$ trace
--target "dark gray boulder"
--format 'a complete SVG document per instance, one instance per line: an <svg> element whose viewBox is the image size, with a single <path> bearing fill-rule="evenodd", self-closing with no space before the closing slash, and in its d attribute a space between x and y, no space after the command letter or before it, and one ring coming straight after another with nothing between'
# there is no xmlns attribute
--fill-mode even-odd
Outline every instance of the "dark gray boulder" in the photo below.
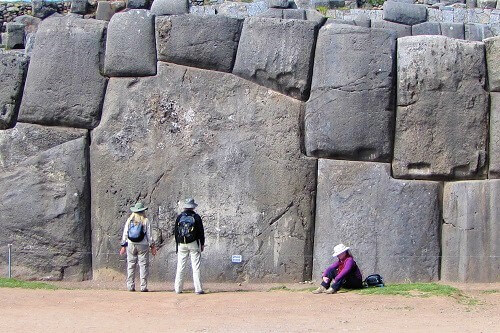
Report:
<svg viewBox="0 0 500 333"><path fill-rule="evenodd" d="M97 20L110 21L115 12L112 7L111 2L107 1L98 1L97 4L97 8L95 13L95 17Z"/></svg>
<svg viewBox="0 0 500 333"><path fill-rule="evenodd" d="M422 22L424 23L417 24L412 26L412 35L441 35L441 26L439 22Z"/></svg>
<svg viewBox="0 0 500 333"><path fill-rule="evenodd" d="M6 49L18 49L24 47L24 25L20 23L13 22L9 22L4 25L6 32L1 34L2 39L1 40Z"/></svg>
<svg viewBox="0 0 500 333"><path fill-rule="evenodd" d="M289 0L267 0L267 4L269 8L288 8L290 4L289 5Z"/></svg>
<svg viewBox="0 0 500 333"><path fill-rule="evenodd" d="M319 32L315 56L311 95L306 105L305 118L305 149L308 156L358 160L381 161L390 161L392 156L392 148L394 109L394 66L396 47L396 37L393 32L380 29L371 29L346 25L331 24L323 27ZM348 49L349 57L345 56Z"/></svg>
<svg viewBox="0 0 500 333"><path fill-rule="evenodd" d="M499 226L500 212L499 208L500 196L500 180L492 180L490 181L474 181L446 183L444 188L443 207L442 248L441 279L445 281L466 282L498 282L500 274L500 259Z"/></svg>
<svg viewBox="0 0 500 333"><path fill-rule="evenodd" d="M156 74L156 47L155 36L154 17L148 10L142 9L132 9L124 12L115 14L112 18L108 26L106 43L105 62L104 71L106 76L147 76Z"/></svg>
<svg viewBox="0 0 500 333"><path fill-rule="evenodd" d="M45 280L82 280L91 278L92 256L90 252L90 204L88 173L88 141L85 136L56 146L38 153L13 166L0 169L0 199L2 203L0 207L0 225L3 231L0 236L0 251L6 254L6 244L13 243L13 276L18 278ZM5 271L6 265L6 256L0 256L0 268ZM15 128L7 131L15 131Z"/></svg>
<svg viewBox="0 0 500 333"><path fill-rule="evenodd" d="M406 25L387 21L379 20L374 20L372 21L371 22L371 27L373 28L386 29L394 31L397 35L398 39L399 38L407 36L411 36L412 32L412 29L410 25Z"/></svg>
<svg viewBox="0 0 500 333"><path fill-rule="evenodd" d="M177 260L172 234L174 220L178 209L177 202L188 196L194 197L199 204L198 211L204 220L206 247L204 254L203 279L207 281L300 281L311 276L312 240L316 161L300 155L300 124L298 120L303 107L303 103L227 73L197 69L159 62L157 75L153 77L110 79L101 123L92 133L91 160L94 279L125 274L124 266L117 256L105 256L98 253L115 252L119 245L123 225L135 200L142 200L149 208L148 215L153 221L156 238L162 247L152 267L152 280L173 280ZM231 254L243 255L242 264L231 264Z"/></svg>
<svg viewBox="0 0 500 333"><path fill-rule="evenodd" d="M185 14L189 13L189 4L188 0L153 0L151 7L151 11L154 15L158 16L165 15L178 15Z"/></svg>
<svg viewBox="0 0 500 333"><path fill-rule="evenodd" d="M28 15L23 15L16 17L14 20L14 22L23 24L24 26L24 31L26 34L31 33L35 33L37 30L39 25L42 20L38 18Z"/></svg>
<svg viewBox="0 0 500 333"><path fill-rule="evenodd" d="M440 22L441 28L441 34L444 36L452 38L461 39L465 39L465 35L464 24L462 23L456 23L442 22L441 24Z"/></svg>
<svg viewBox="0 0 500 333"><path fill-rule="evenodd" d="M340 19L328 18L325 24L341 24L354 25L352 26L356 25L354 21L355 20L348 20Z"/></svg>
<svg viewBox="0 0 500 333"><path fill-rule="evenodd" d="M31 157L36 156L43 152L70 141L87 136L87 130L81 129L58 127L51 127L33 124L21 123L17 123L14 128L0 132L0 168L9 168L14 167L18 164Z"/></svg>
<svg viewBox="0 0 500 333"><path fill-rule="evenodd" d="M490 120L489 143L489 178L500 178L500 92L490 92Z"/></svg>
<svg viewBox="0 0 500 333"><path fill-rule="evenodd" d="M399 39L397 60L398 72L396 131L393 165L394 177L426 179L471 179L484 177L486 173L486 156L488 125L488 95L484 88L486 76L484 43L473 43L441 36L416 36Z"/></svg>
<svg viewBox="0 0 500 333"><path fill-rule="evenodd" d="M427 21L427 10L426 6L422 5L409 4L400 2L390 1L386 1L383 6L383 16L384 20L407 25L413 25Z"/></svg>
<svg viewBox="0 0 500 333"><path fill-rule="evenodd" d="M241 32L242 24L242 20L218 15L204 17L195 15L185 15L179 16L174 16L156 17L156 36L158 60L194 67L222 71L227 72L231 72L235 59ZM200 26L205 27L201 30L198 30Z"/></svg>
<svg viewBox="0 0 500 333"><path fill-rule="evenodd" d="M281 19L283 18L283 9L275 8L269 8L269 9L263 12L256 15L258 17L276 18Z"/></svg>
<svg viewBox="0 0 500 333"><path fill-rule="evenodd" d="M471 23L473 24L465 24L465 38L466 40L475 41L481 41L488 38L493 37L494 37L494 35L489 26L485 24Z"/></svg>
<svg viewBox="0 0 500 333"><path fill-rule="evenodd" d="M295 19L304 20L306 19L306 15L305 10L301 9L286 9L284 10L283 11L283 19Z"/></svg>
<svg viewBox="0 0 500 333"><path fill-rule="evenodd" d="M500 40L500 36L495 36L497 37L488 38L484 40L486 51L486 59L488 75L488 85L489 91L495 91L500 92Z"/></svg>
<svg viewBox="0 0 500 333"><path fill-rule="evenodd" d="M25 77L28 66L28 58L23 53L14 51L4 51L0 50L0 130L6 129L11 127L15 124L21 100Z"/></svg>
<svg viewBox="0 0 500 333"><path fill-rule="evenodd" d="M150 9L152 1L150 0L127 0L126 3L126 7L130 9Z"/></svg>
<svg viewBox="0 0 500 333"><path fill-rule="evenodd" d="M76 127L83 128L92 128L98 125L107 79L101 75L101 68L103 61L106 27L107 23L99 20L87 20L69 16L65 17L52 17L42 22L36 35L36 42L31 57L19 116L19 120L23 122Z"/></svg>
<svg viewBox="0 0 500 333"><path fill-rule="evenodd" d="M305 10L306 14L306 18L307 20L316 22L319 26L323 25L327 18L317 11L312 9L307 9Z"/></svg>
<svg viewBox="0 0 500 333"><path fill-rule="evenodd" d="M88 0L73 0L71 1L71 5L70 12L72 13L84 15L87 14L89 7L89 5Z"/></svg>
<svg viewBox="0 0 500 333"><path fill-rule="evenodd" d="M433 281L439 278L440 232L440 192L441 186L439 182L394 180L390 174L390 164L328 160L320 159L318 167L318 188L316 206L313 272L313 277L320 279L321 272L335 260L332 256L334 246L339 243L350 246L355 259L364 276L375 273L381 274L386 282L421 281Z"/></svg>
<svg viewBox="0 0 500 333"><path fill-rule="evenodd" d="M57 4L46 1L40 0L33 0L31 1L32 11L32 15L37 18L44 19L53 14L56 13L57 9Z"/></svg>
<svg viewBox="0 0 500 333"><path fill-rule="evenodd" d="M312 63L315 42L318 26L314 21L288 20L282 20L252 17L245 20L242 31L233 73L241 77L255 82L269 88L299 99L306 100L309 95Z"/></svg>

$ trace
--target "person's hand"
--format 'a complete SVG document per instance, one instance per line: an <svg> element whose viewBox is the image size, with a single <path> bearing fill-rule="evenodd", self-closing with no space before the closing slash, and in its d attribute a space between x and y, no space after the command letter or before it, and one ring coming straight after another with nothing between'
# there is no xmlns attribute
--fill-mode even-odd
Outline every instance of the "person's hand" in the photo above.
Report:
<svg viewBox="0 0 500 333"><path fill-rule="evenodd" d="M151 253L154 257L157 253L157 249L156 246L153 245L151 248Z"/></svg>
<svg viewBox="0 0 500 333"><path fill-rule="evenodd" d="M322 278L325 283L328 283L330 279L328 277L324 277Z"/></svg>
<svg viewBox="0 0 500 333"><path fill-rule="evenodd" d="M119 253L120 255L124 255L126 251L126 247L122 246Z"/></svg>

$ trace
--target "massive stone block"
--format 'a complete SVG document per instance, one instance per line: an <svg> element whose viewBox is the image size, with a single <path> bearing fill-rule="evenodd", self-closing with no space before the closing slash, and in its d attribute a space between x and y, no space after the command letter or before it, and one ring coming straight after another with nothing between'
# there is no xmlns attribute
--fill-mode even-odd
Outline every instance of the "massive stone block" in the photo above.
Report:
<svg viewBox="0 0 500 333"><path fill-rule="evenodd" d="M465 31L464 24L462 23L456 23L442 22L440 23L441 29L441 34L444 36L451 37L449 38L465 39Z"/></svg>
<svg viewBox="0 0 500 333"><path fill-rule="evenodd" d="M148 215L152 218L157 240L163 245L153 267L152 277L156 279L174 279L176 259L172 233L179 200L192 195L199 203L198 211L203 218L207 237L203 268L204 280L215 281L299 281L311 276L312 238L316 161L300 155L300 127L299 116L303 108L303 103L232 75L219 72L195 69L171 64L159 63L157 76L140 78L112 78L108 86L101 124L92 132L91 161L94 277L99 279L108 275L125 274L124 266L117 257L99 254L117 251L123 225L129 213L129 206L139 199L149 206ZM241 265L231 263L231 254L239 254L244 257Z"/></svg>
<svg viewBox="0 0 500 333"><path fill-rule="evenodd" d="M158 57L159 60L188 66L227 72L231 72L235 59L241 32L242 20L218 15L208 16L185 15L181 16L165 16L156 18L156 37ZM203 25L203 29L198 28Z"/></svg>
<svg viewBox="0 0 500 333"><path fill-rule="evenodd" d="M0 151L2 159L7 155L7 167L0 167L0 199L2 203L0 207L0 225L3 231L0 236L0 252L6 253L7 243L13 244L13 276L27 279L72 280L81 280L91 278L90 227L90 195L88 176L88 141L86 136L62 143L49 148L45 147L37 151L33 148L32 155L17 163L10 157L19 149L20 143L13 142L14 150L2 143L10 136L27 143L39 144L31 139L35 137L28 131L30 124L18 129L17 127L0 133L0 140L2 147ZM0 256L0 269L6 271L6 256ZM27 134L29 138L17 136L16 131ZM51 133L50 129L43 130ZM58 136L55 132L51 136Z"/></svg>
<svg viewBox="0 0 500 333"><path fill-rule="evenodd" d="M108 28L106 44L105 67L105 74L109 76L147 76L156 74L156 47L155 36L154 17L148 10L140 9L132 9L124 12L115 14L111 19Z"/></svg>
<svg viewBox="0 0 500 333"><path fill-rule="evenodd" d="M490 94L491 106L490 110L489 147L489 178L500 178L500 92L492 92Z"/></svg>
<svg viewBox="0 0 500 333"><path fill-rule="evenodd" d="M488 87L490 91L495 91L500 92L500 36L489 38L484 40L486 51L486 59L488 74Z"/></svg>
<svg viewBox="0 0 500 333"><path fill-rule="evenodd" d="M107 23L99 20L87 20L71 16L65 17L52 17L43 21L40 25L36 37L36 42L31 57L19 116L19 120L24 122L85 128L92 128L98 125L107 79L101 75L101 66L103 61L105 36Z"/></svg>
<svg viewBox="0 0 500 333"><path fill-rule="evenodd" d="M416 36L403 38L398 41L398 54L397 58L398 74L396 129L393 167L394 177L428 179L463 179L480 178L485 176L486 147L488 124L488 95L484 88L486 75L485 70L484 47L482 43L470 42L438 36Z"/></svg>
<svg viewBox="0 0 500 333"><path fill-rule="evenodd" d="M24 80L28 66L28 58L22 53L13 51L9 52L0 50L0 130L12 127L16 121L24 84Z"/></svg>
<svg viewBox="0 0 500 333"><path fill-rule="evenodd" d="M320 30L315 57L311 95L306 107L305 118L305 148L308 156L377 161L390 161L392 157L392 147L394 119L394 66L396 47L396 35L390 31L379 29L371 29L346 25L334 25L326 25Z"/></svg>
<svg viewBox="0 0 500 333"><path fill-rule="evenodd" d="M471 282L500 282L500 237L499 233L500 219L500 179L490 181L473 181L449 183L445 184L444 191L443 208L442 249L441 278L446 281Z"/></svg>
<svg viewBox="0 0 500 333"><path fill-rule="evenodd" d="M441 35L441 27L439 22L422 22L424 23L417 24L412 26L412 35Z"/></svg>
<svg viewBox="0 0 500 333"><path fill-rule="evenodd" d="M189 13L189 0L153 0L151 7L151 11L153 14L158 16L163 15L178 15L185 14Z"/></svg>
<svg viewBox="0 0 500 333"><path fill-rule="evenodd" d="M319 279L321 273L333 260L332 255L334 246L339 243L343 243L351 247L354 256L364 276L374 273L380 273L387 282L418 281L428 281L437 280L439 267L440 182L394 180L390 175L390 164L361 162L324 160L320 158L318 168L318 184L315 229L313 271L315 277Z"/></svg>
<svg viewBox="0 0 500 333"><path fill-rule="evenodd" d="M488 25L484 24L478 24L475 23L471 24L465 24L465 39L472 41L481 41L488 38L493 37L494 35L491 29Z"/></svg>
<svg viewBox="0 0 500 333"><path fill-rule="evenodd" d="M410 25L406 25L387 21L379 20L374 20L372 21L371 22L371 27L373 28L386 29L394 31L397 35L398 39L399 38L412 35L412 28Z"/></svg>
<svg viewBox="0 0 500 333"><path fill-rule="evenodd" d="M409 25L413 25L427 21L427 10L426 6L422 5L417 5L398 2L392 1L386 1L383 6L384 16L384 20Z"/></svg>
<svg viewBox="0 0 500 333"><path fill-rule="evenodd" d="M284 20L254 17L245 20L243 27L235 63L233 73L244 78L296 98L304 100L309 96L312 62L317 30L317 25L314 21Z"/></svg>

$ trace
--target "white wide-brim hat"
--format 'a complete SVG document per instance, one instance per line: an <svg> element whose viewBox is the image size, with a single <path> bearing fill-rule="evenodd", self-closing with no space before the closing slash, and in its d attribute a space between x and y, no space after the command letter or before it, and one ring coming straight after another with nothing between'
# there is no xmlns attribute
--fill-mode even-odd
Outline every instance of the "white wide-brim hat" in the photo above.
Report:
<svg viewBox="0 0 500 333"><path fill-rule="evenodd" d="M199 205L197 204L196 204L193 198L187 198L184 203L183 205L183 209L193 209L197 207Z"/></svg>
<svg viewBox="0 0 500 333"><path fill-rule="evenodd" d="M336 257L342 253L349 250L350 248L351 247L347 247L343 244L339 244L334 247L334 253L331 255L334 257Z"/></svg>

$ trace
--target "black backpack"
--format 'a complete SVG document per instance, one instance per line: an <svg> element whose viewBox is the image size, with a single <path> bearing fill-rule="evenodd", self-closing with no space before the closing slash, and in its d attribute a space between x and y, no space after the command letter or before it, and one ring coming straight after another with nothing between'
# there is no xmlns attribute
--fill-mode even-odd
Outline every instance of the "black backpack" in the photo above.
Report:
<svg viewBox="0 0 500 333"><path fill-rule="evenodd" d="M192 242L196 240L195 227L195 217L184 212L183 212L180 217L177 227L177 237L179 241L184 243L188 243Z"/></svg>
<svg viewBox="0 0 500 333"><path fill-rule="evenodd" d="M367 287L385 287L382 276L378 274L373 274L366 277L366 278L363 283L364 286Z"/></svg>

